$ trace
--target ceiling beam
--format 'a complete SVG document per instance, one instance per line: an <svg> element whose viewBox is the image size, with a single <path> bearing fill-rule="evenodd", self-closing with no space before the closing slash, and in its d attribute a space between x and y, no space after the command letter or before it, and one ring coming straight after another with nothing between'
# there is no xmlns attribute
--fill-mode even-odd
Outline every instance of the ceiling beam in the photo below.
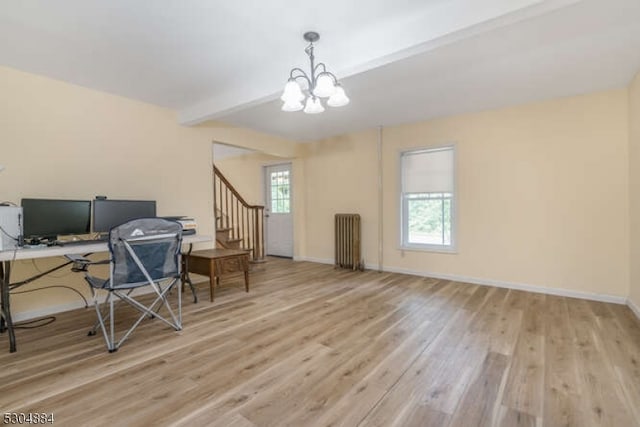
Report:
<svg viewBox="0 0 640 427"><path fill-rule="evenodd" d="M437 4L402 20L394 21L383 28L377 27L363 32L334 49L338 51L340 61L336 64L329 64L337 75L342 79L435 49L454 42L572 5L583 0L484 0L480 2L472 0L456 0ZM195 125L210 120L219 119L237 111L271 101L279 97L286 75L279 81L274 81L272 85L264 87L246 82L239 86L231 86L226 90L199 103L178 111L179 122L184 125ZM393 34L392 39L387 36Z"/></svg>

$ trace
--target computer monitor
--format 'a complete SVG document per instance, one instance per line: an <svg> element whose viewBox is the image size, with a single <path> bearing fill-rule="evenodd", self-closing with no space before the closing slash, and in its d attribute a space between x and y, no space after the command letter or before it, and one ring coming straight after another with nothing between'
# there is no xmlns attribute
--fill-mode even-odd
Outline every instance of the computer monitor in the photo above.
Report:
<svg viewBox="0 0 640 427"><path fill-rule="evenodd" d="M156 216L156 201L151 201L96 199L93 204L93 232L104 233L109 232L111 228L122 224L130 220L142 218L150 218Z"/></svg>
<svg viewBox="0 0 640 427"><path fill-rule="evenodd" d="M86 234L90 232L91 207L91 200L69 200L47 199L35 199L27 198L21 200L21 205L23 209L23 227L25 239L33 241L55 241L58 235L67 235Z"/></svg>

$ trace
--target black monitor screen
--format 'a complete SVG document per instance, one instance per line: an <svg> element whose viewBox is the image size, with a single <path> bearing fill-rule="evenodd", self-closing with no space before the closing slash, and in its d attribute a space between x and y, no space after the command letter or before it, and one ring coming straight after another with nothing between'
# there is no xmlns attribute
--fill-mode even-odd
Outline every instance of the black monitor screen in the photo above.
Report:
<svg viewBox="0 0 640 427"><path fill-rule="evenodd" d="M26 238L45 238L54 239L59 235L66 235L85 234L90 232L91 204L90 200L65 200L43 199L22 199L21 203L23 210L23 220L24 234Z"/></svg>
<svg viewBox="0 0 640 427"><path fill-rule="evenodd" d="M134 219L156 217L156 201L113 200L94 200L93 223L93 231L103 233L107 232L112 228Z"/></svg>

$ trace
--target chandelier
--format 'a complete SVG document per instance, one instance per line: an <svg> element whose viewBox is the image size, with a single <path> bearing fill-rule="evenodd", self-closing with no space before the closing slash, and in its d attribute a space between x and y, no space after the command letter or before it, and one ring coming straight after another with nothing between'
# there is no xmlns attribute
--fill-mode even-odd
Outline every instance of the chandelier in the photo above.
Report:
<svg viewBox="0 0 640 427"><path fill-rule="evenodd" d="M315 64L314 49L313 43L318 41L320 37L317 32L306 32L303 37L309 44L304 52L309 56L310 64L310 74L308 74L300 68L294 68L290 71L290 75L288 81L285 86L281 99L284 103L282 107L282 111L291 112L302 110L304 107L304 112L310 114L322 113L325 109L320 98L328 98L326 102L328 106L335 107L345 106L349 103L349 99L346 95L344 90L337 80L336 76L327 70L324 63ZM299 78L306 82L307 97L302 88L298 82ZM306 97L306 102L303 107L303 102Z"/></svg>

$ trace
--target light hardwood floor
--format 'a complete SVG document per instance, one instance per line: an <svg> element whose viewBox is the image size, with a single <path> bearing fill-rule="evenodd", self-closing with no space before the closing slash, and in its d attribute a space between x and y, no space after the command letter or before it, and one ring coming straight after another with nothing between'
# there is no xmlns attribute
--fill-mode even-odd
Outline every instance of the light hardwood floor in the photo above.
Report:
<svg viewBox="0 0 640 427"><path fill-rule="evenodd" d="M628 307L391 273L342 271L325 265L274 259L251 274L251 293L243 293L242 278L223 279L215 303L208 303L206 286L199 287L200 303L193 305L185 292L184 331L173 333L157 322L145 322L116 354L107 353L101 336L86 337L87 328L95 321L92 309L61 314L55 323L37 330L18 330L18 353L9 354L6 333L0 339L0 411L5 412L54 412L56 425L210 425L230 427L281 426L640 426L640 324Z"/></svg>

